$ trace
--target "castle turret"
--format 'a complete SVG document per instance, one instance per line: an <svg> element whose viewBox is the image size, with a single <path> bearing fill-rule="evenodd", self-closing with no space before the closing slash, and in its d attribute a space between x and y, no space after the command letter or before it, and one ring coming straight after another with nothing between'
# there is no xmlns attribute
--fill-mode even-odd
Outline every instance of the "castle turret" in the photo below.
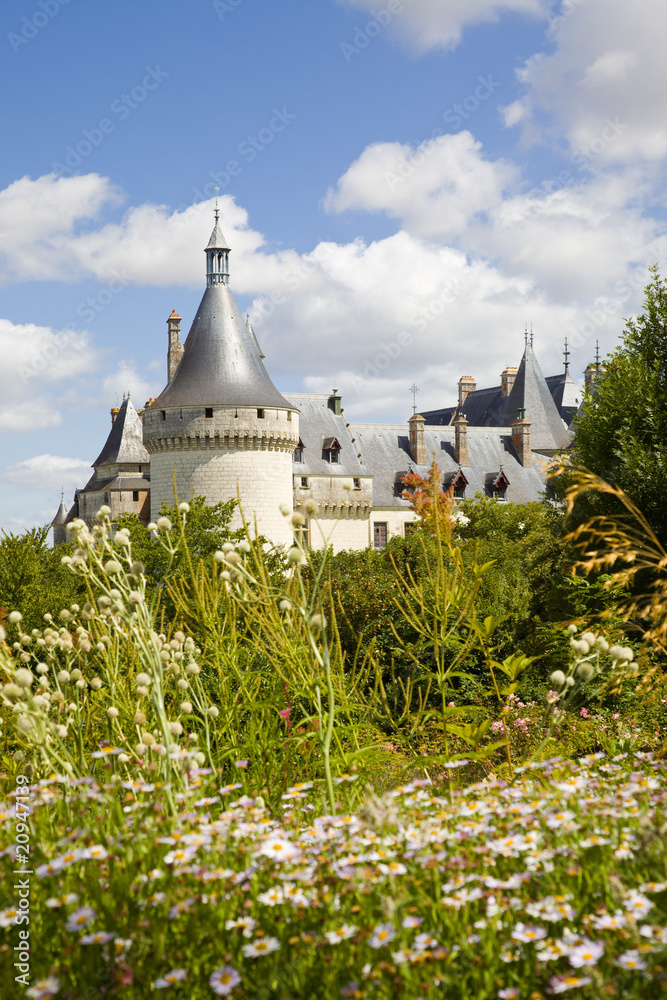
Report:
<svg viewBox="0 0 667 1000"><path fill-rule="evenodd" d="M55 517L51 523L53 530L53 543L54 547L68 541L66 527L68 512L64 502L64 491L61 495L61 503Z"/></svg>
<svg viewBox="0 0 667 1000"><path fill-rule="evenodd" d="M163 502L174 504L174 477L179 501L203 494L210 504L239 498L245 521L275 543L291 543L292 533L279 508L282 503L292 505L292 454L299 441L298 411L274 386L264 366L257 341L248 323L243 319L229 285L229 248L221 231L216 208L214 229L206 249L206 289L183 348L183 355L170 383L143 413L144 443L151 457L151 512L155 519ZM241 524L240 512L236 512L234 526Z"/></svg>

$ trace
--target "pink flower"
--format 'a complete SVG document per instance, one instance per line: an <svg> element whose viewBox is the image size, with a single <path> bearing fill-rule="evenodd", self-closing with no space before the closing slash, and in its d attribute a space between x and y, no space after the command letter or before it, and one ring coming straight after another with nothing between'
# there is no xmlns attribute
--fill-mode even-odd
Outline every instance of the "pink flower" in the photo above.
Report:
<svg viewBox="0 0 667 1000"><path fill-rule="evenodd" d="M582 707L580 711L580 716L584 718L588 718L589 714L588 710L584 707Z"/></svg>
<svg viewBox="0 0 667 1000"><path fill-rule="evenodd" d="M279 711L279 714L281 718L287 721L289 721L290 714L291 710L291 707L289 707Z"/></svg>
<svg viewBox="0 0 667 1000"><path fill-rule="evenodd" d="M249 762L248 760L240 760L235 762L235 766L239 769L244 769L248 766Z"/></svg>

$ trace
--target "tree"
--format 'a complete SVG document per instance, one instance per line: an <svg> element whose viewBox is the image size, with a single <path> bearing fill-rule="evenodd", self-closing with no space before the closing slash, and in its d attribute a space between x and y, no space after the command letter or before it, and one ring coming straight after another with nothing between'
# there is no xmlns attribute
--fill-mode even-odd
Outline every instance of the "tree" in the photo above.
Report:
<svg viewBox="0 0 667 1000"><path fill-rule="evenodd" d="M585 401L576 425L576 437L570 457L575 469L586 469L613 485L621 487L642 511L663 545L667 542L667 285L655 266L651 269L652 280L645 289L644 312L636 318L627 321L620 346L607 359ZM601 494L588 494L575 508L575 520L583 521L594 514L619 512L613 500Z"/></svg>

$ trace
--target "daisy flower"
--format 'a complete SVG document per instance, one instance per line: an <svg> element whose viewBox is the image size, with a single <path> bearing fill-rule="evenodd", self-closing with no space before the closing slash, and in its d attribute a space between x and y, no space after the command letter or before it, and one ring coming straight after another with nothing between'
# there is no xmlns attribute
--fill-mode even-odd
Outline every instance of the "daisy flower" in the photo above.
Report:
<svg viewBox="0 0 667 1000"><path fill-rule="evenodd" d="M99 931L87 935L83 935L80 942L82 945L99 944L104 944L111 940L116 936L112 933Z"/></svg>
<svg viewBox="0 0 667 1000"><path fill-rule="evenodd" d="M416 952L420 952L432 949L438 945L437 940L427 933L423 932L417 936L412 947Z"/></svg>
<svg viewBox="0 0 667 1000"><path fill-rule="evenodd" d="M645 896L641 893L636 891L631 891L626 898L624 906L626 910L638 916L643 916L653 907L653 903Z"/></svg>
<svg viewBox="0 0 667 1000"><path fill-rule="evenodd" d="M604 944L601 942L593 942L585 939L582 943L572 948L569 954L569 959L570 965L576 968L595 965L604 952Z"/></svg>
<svg viewBox="0 0 667 1000"><path fill-rule="evenodd" d="M506 988L499 991L497 995L502 1000L515 1000L519 997L519 993L518 988Z"/></svg>
<svg viewBox="0 0 667 1000"><path fill-rule="evenodd" d="M195 900L191 898L178 903L171 907L168 915L168 919L174 919L188 909L194 904Z"/></svg>
<svg viewBox="0 0 667 1000"><path fill-rule="evenodd" d="M209 978L209 983L215 994L219 996L228 996L237 984L241 983L241 977L235 968L227 965L222 968L215 971Z"/></svg>
<svg viewBox="0 0 667 1000"><path fill-rule="evenodd" d="M370 947L377 949L384 947L394 938L395 934L393 927L390 923L383 923L376 927L369 942Z"/></svg>
<svg viewBox="0 0 667 1000"><path fill-rule="evenodd" d="M333 931L325 932L325 937L329 944L333 945L353 937L358 928L354 925L344 924L342 926Z"/></svg>
<svg viewBox="0 0 667 1000"><path fill-rule="evenodd" d="M0 912L0 927L8 927L12 925L16 916L17 916L19 911L15 908L11 907Z"/></svg>
<svg viewBox="0 0 667 1000"><path fill-rule="evenodd" d="M551 993L558 994L590 984L592 981L590 977L560 976L555 976L550 980Z"/></svg>
<svg viewBox="0 0 667 1000"><path fill-rule="evenodd" d="M245 937L250 937L256 925L256 920L250 917L241 917L234 920L227 920L224 927L228 930L235 929L241 929Z"/></svg>
<svg viewBox="0 0 667 1000"><path fill-rule="evenodd" d="M259 902L269 906L274 906L283 902L284 900L283 890L279 887L275 887L267 891L258 894L257 898Z"/></svg>
<svg viewBox="0 0 667 1000"><path fill-rule="evenodd" d="M94 920L97 915L96 911L90 907L85 906L77 909L69 916L65 927L69 931L75 931L83 929Z"/></svg>
<svg viewBox="0 0 667 1000"><path fill-rule="evenodd" d="M614 930L619 929L625 926L627 922L623 914L620 913L612 915L608 914L603 914L593 917L592 923L595 930Z"/></svg>
<svg viewBox="0 0 667 1000"><path fill-rule="evenodd" d="M546 937L547 932L544 928L532 925L525 925L519 922L513 930L511 935L512 939L522 942L527 943L540 940Z"/></svg>
<svg viewBox="0 0 667 1000"><path fill-rule="evenodd" d="M402 926L407 929L416 928L422 924L423 920L422 918L414 916L407 916L402 922Z"/></svg>
<svg viewBox="0 0 667 1000"><path fill-rule="evenodd" d="M629 950L618 957L618 964L622 967L631 970L642 970L646 969L646 964L636 950Z"/></svg>
<svg viewBox="0 0 667 1000"><path fill-rule="evenodd" d="M279 950L280 944L276 938L271 937L259 938L241 948L245 957L255 958Z"/></svg>
<svg viewBox="0 0 667 1000"><path fill-rule="evenodd" d="M158 978L153 984L154 989L162 989L167 988L172 985L185 979L187 975L187 970L183 969L174 969L167 973L162 977Z"/></svg>
<svg viewBox="0 0 667 1000"><path fill-rule="evenodd" d="M300 854L300 851L290 842L284 838L278 837L272 837L263 841L260 847L260 853L267 857L271 857L280 861L288 861Z"/></svg>
<svg viewBox="0 0 667 1000"><path fill-rule="evenodd" d="M59 991L60 981L54 977L49 977L40 980L26 990L26 996L34 1000L47 1000L55 995Z"/></svg>

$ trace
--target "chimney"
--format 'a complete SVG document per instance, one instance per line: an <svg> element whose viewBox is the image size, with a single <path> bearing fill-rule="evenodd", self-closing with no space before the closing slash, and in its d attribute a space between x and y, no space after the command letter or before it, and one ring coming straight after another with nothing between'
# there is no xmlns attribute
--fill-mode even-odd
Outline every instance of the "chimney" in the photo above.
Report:
<svg viewBox="0 0 667 1000"><path fill-rule="evenodd" d="M517 373L517 368L508 365L501 374L501 393L503 399L510 395Z"/></svg>
<svg viewBox="0 0 667 1000"><path fill-rule="evenodd" d="M338 389L334 388L331 395L328 400L328 406L333 412L337 416L342 416L342 397L338 393Z"/></svg>
<svg viewBox="0 0 667 1000"><path fill-rule="evenodd" d="M463 414L460 414L454 422L455 434L455 459L460 466L469 467L469 458L467 436L467 432L468 422Z"/></svg>
<svg viewBox="0 0 667 1000"><path fill-rule="evenodd" d="M584 373L585 383L585 389L588 393L592 389L593 385L601 373L605 369L598 363L592 363L587 366Z"/></svg>
<svg viewBox="0 0 667 1000"><path fill-rule="evenodd" d="M180 328L181 318L174 308L167 321L168 327L168 382L171 382L183 354L183 347L180 336Z"/></svg>
<svg viewBox="0 0 667 1000"><path fill-rule="evenodd" d="M427 457L425 441L425 418L419 414L415 414L408 420L410 449L414 462L418 465L425 466L427 463Z"/></svg>
<svg viewBox="0 0 667 1000"><path fill-rule="evenodd" d="M530 444L530 429L531 425L530 421L525 418L525 409L519 409L517 418L512 424L512 443L522 466L526 468L532 466L532 454Z"/></svg>
<svg viewBox="0 0 667 1000"><path fill-rule="evenodd" d="M115 408L111 408L111 421L112 425L113 425L119 413L119 407L113 407Z"/></svg>
<svg viewBox="0 0 667 1000"><path fill-rule="evenodd" d="M464 376L460 378L458 385L459 395L458 403L459 407L462 406L469 392L472 392L476 390L476 380L470 376Z"/></svg>

